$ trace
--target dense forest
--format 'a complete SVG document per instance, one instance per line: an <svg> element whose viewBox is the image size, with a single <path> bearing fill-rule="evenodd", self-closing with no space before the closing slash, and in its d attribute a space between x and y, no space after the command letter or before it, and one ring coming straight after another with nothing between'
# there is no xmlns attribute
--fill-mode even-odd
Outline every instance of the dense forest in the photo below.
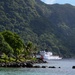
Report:
<svg viewBox="0 0 75 75"><path fill-rule="evenodd" d="M0 63L3 62L24 62L29 59L29 60L33 60L36 58L32 58L34 53L36 53L36 51L37 51L35 46L34 46L32 42L27 42L25 45L23 41L20 37L18 37L20 36L15 33L13 33L9 31L2 31L4 32L0 32Z"/></svg>
<svg viewBox="0 0 75 75"><path fill-rule="evenodd" d="M0 0L0 31L2 32L6 30L9 30L18 34L21 38L22 39L23 39L25 45L28 41L29 41L33 42L35 46L36 46L38 50L47 50L52 51L55 55L59 55L63 57L75 57L75 6L73 6L69 4L59 5L60 4L49 5L44 3L40 0ZM3 37L5 37L5 39L7 39L6 35L2 34L0 34L1 35L0 38L4 41ZM9 46L7 50L10 50L10 48L12 53L13 51L12 47L10 47L5 41L5 45ZM11 40L9 40L7 41L10 43L9 41ZM15 35L14 35L14 36L18 37ZM13 45L12 43L11 46ZM14 39L10 39L12 40Z"/></svg>

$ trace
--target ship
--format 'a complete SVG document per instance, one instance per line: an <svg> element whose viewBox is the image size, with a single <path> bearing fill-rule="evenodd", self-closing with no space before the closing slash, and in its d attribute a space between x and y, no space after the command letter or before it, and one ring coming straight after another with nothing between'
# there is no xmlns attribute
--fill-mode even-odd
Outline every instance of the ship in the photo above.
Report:
<svg viewBox="0 0 75 75"><path fill-rule="evenodd" d="M44 51L40 51L40 57L42 57L42 58L47 60L56 59L62 59L62 57L60 57L57 55L53 55L53 53L48 51L49 52Z"/></svg>

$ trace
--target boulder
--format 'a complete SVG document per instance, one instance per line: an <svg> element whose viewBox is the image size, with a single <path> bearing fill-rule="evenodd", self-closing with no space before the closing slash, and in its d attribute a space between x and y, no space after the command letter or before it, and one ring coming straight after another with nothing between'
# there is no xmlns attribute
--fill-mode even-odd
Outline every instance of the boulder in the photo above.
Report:
<svg viewBox="0 0 75 75"><path fill-rule="evenodd" d="M31 68L33 68L33 64L31 63L26 63L26 67Z"/></svg>
<svg viewBox="0 0 75 75"><path fill-rule="evenodd" d="M32 67L34 68L42 68L38 65L34 66Z"/></svg>
<svg viewBox="0 0 75 75"><path fill-rule="evenodd" d="M57 68L54 66L50 66L47 68Z"/></svg>
<svg viewBox="0 0 75 75"><path fill-rule="evenodd" d="M42 68L46 68L48 66L42 66Z"/></svg>
<svg viewBox="0 0 75 75"><path fill-rule="evenodd" d="M71 67L74 69L75 69L75 66Z"/></svg>

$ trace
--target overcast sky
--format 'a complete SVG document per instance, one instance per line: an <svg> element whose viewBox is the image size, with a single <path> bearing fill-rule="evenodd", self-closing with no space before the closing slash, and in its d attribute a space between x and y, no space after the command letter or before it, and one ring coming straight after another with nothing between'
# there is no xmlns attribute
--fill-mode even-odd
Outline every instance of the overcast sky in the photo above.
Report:
<svg viewBox="0 0 75 75"><path fill-rule="evenodd" d="M56 3L63 4L67 3L71 4L75 6L75 0L40 0L48 4L52 4Z"/></svg>

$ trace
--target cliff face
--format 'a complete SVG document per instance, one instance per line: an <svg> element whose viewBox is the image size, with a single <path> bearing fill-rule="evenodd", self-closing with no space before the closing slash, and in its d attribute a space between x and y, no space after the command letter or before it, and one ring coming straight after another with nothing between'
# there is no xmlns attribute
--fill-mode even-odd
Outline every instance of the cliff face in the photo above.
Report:
<svg viewBox="0 0 75 75"><path fill-rule="evenodd" d="M35 43L39 49L40 50L42 50L47 49L51 51L55 54L58 54L65 57L74 57L75 55L74 56L75 50L75 45L74 47L75 43L75 7L69 4L62 5L56 4L52 5L48 5L44 3L39 0L0 0L0 31L9 30L14 31L12 32L16 32L23 38L25 42L27 41L31 41Z"/></svg>

